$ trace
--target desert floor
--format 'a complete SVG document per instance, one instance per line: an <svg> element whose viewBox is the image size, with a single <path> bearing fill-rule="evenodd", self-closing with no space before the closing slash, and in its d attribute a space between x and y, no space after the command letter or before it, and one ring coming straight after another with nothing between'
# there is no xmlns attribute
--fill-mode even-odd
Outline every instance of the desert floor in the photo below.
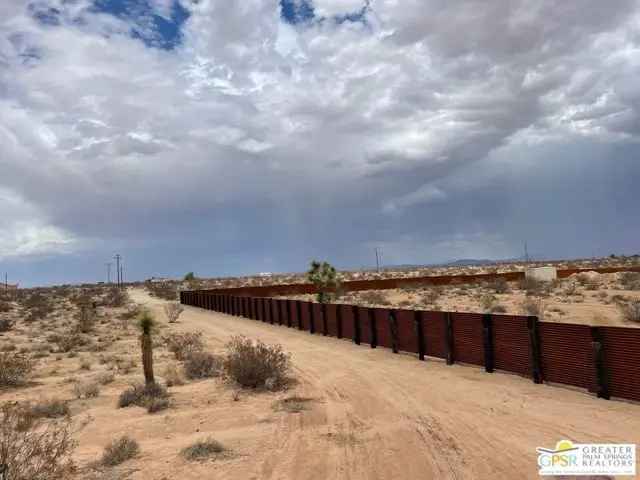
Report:
<svg viewBox="0 0 640 480"><path fill-rule="evenodd" d="M177 324L167 325L162 309L165 302L139 289L129 291L132 300L150 309L163 324L162 332L202 331L210 351L222 353L226 342L234 335L243 335L269 343L280 343L291 354L296 384L284 393L240 391L218 378L171 387L172 407L154 415L139 407L116 409L117 396L133 379L141 379L140 364L117 374L114 381L102 387L98 398L71 400L79 445L74 456L82 470L77 478L106 479L353 479L537 479L536 446L553 447L558 440L567 438L577 442L640 442L640 405L597 399L583 392L555 386L533 384L529 379L502 373L487 374L479 368L457 365L447 367L437 359L421 362L409 355L394 355L388 350L358 346L345 341L194 308L186 307ZM73 398L70 371L79 378L95 376L104 366L97 361L89 372L78 368L79 357L55 359L51 356L41 360L37 379L31 387L0 392L0 401L49 398ZM140 442L140 456L112 469L90 470L86 466L98 459L105 445L125 432ZM229 449L229 455L199 463L184 461L179 451L197 440L213 436ZM103 355L113 353L136 361L139 354L135 333L122 333ZM295 395L307 399L298 413L278 410L279 401ZM162 377L162 366L171 361L171 354L160 347L155 353L158 376Z"/></svg>

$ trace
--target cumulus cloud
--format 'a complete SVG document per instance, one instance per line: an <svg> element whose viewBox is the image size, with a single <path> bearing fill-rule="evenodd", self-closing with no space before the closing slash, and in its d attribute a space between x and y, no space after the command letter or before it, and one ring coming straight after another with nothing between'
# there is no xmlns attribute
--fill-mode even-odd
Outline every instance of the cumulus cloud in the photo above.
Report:
<svg viewBox="0 0 640 480"><path fill-rule="evenodd" d="M303 268L303 261L313 255L334 258L350 267L365 261L368 242L391 243L398 234L435 247L417 251L399 246L410 262L435 261L467 253L461 241L446 243L447 234L479 242L478 232L499 236L506 252L522 240L521 208L529 212L537 208L519 204L524 191L535 197L545 186L531 181L532 174L547 182L557 170L568 174L565 190L555 192L557 201L588 195L575 180L575 172L590 172L594 162L604 162L604 182L623 182L613 159L638 153L640 91L635 80L640 72L640 16L637 1L562 3L547 1L446 2L438 0L312 1L318 21L288 24L277 0L254 0L239 2L153 0L154 13L167 21L178 6L189 13L169 47L155 18L134 8L118 16L87 1L40 0L3 3L0 9L0 187L15 192L43 219L38 228L69 252L100 238L100 249L114 243L125 249L148 245L148 261L139 263L137 275L153 274L155 268L180 272L186 261L219 274ZM539 250L549 256L567 253L572 237L560 244L555 240ZM599 199L610 217L622 215L613 198L601 190ZM28 215L15 213L9 236L18 239ZM173 260L162 250L179 243L193 255ZM361 10L364 17L345 21L320 21L320 17L335 17ZM573 253L590 254L594 245L582 238ZM631 241L609 244L598 240L598 248L627 248ZM578 218L583 215L585 202L571 202ZM217 264L208 261L212 251L226 258ZM634 194L616 184L627 202ZM601 154L576 159L576 151Z"/></svg>

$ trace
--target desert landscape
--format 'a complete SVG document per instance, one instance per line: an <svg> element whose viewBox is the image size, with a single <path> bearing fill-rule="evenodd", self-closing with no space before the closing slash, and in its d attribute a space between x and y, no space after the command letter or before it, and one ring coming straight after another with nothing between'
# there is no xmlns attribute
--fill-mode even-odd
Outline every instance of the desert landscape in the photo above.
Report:
<svg viewBox="0 0 640 480"><path fill-rule="evenodd" d="M26 444L37 432L53 432L57 453L46 460L59 466L59 476L14 477L100 479L228 478L537 478L536 446L553 446L561 438L578 438L585 442L627 442L640 440L640 406L630 402L600 400L578 389L534 385L528 379L503 373L487 375L481 369L463 365L447 366L434 359L418 363L407 355L391 356L382 348L375 350L348 342L186 306L183 312L173 299L159 298L157 288L140 285L121 290L108 287L59 287L21 291L19 297L2 301L0 401L6 406L2 441L21 439ZM508 310L522 308L521 301L535 298L545 302L545 314L557 306L565 316L553 311L552 321L629 323L620 316L621 306L638 298L637 276L597 274L567 279L548 286L544 291L528 291L526 285L461 285L434 289L347 293L339 301L495 310L495 304ZM233 367L232 360L260 341L280 374L248 384ZM157 377L152 390L145 389L140 330L137 326L145 312L156 321L152 333L153 368ZM246 374L246 363L241 363L240 374ZM493 308L483 298L491 294Z"/></svg>

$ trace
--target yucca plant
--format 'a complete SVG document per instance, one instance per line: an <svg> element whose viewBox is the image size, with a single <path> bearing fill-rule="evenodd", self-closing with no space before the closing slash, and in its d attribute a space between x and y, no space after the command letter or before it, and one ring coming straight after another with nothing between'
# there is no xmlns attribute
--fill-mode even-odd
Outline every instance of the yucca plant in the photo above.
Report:
<svg viewBox="0 0 640 480"><path fill-rule="evenodd" d="M337 292L341 286L341 281L335 268L327 262L321 262L313 260L307 273L307 280L313 283L318 291L317 298L319 303L328 303L334 296L333 292Z"/></svg>
<svg viewBox="0 0 640 480"><path fill-rule="evenodd" d="M152 335L155 325L155 321L152 315L147 310L141 314L138 323L138 325L141 331L140 341L141 347L143 367L145 382L147 385L155 383L153 368L153 348Z"/></svg>

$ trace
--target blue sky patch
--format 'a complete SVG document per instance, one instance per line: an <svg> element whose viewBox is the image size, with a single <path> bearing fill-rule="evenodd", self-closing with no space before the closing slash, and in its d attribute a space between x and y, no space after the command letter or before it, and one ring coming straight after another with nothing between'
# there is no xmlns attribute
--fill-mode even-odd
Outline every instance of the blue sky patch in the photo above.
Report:
<svg viewBox="0 0 640 480"><path fill-rule="evenodd" d="M171 50L182 43L182 33L181 29L184 23L189 17L189 13L177 0L173 2L170 19L165 18L157 14L148 0L94 0L93 11L114 15L131 25L131 37L142 40L147 46Z"/></svg>
<svg viewBox="0 0 640 480"><path fill-rule="evenodd" d="M337 23L354 22L360 22L367 25L366 14L370 6L370 0L364 0L362 9L352 12L345 12L344 14L333 16L329 18L317 16L312 3L308 0L280 0L281 13L281 17L287 22L294 25L299 24L309 23L313 21L322 22L328 20L332 20Z"/></svg>

